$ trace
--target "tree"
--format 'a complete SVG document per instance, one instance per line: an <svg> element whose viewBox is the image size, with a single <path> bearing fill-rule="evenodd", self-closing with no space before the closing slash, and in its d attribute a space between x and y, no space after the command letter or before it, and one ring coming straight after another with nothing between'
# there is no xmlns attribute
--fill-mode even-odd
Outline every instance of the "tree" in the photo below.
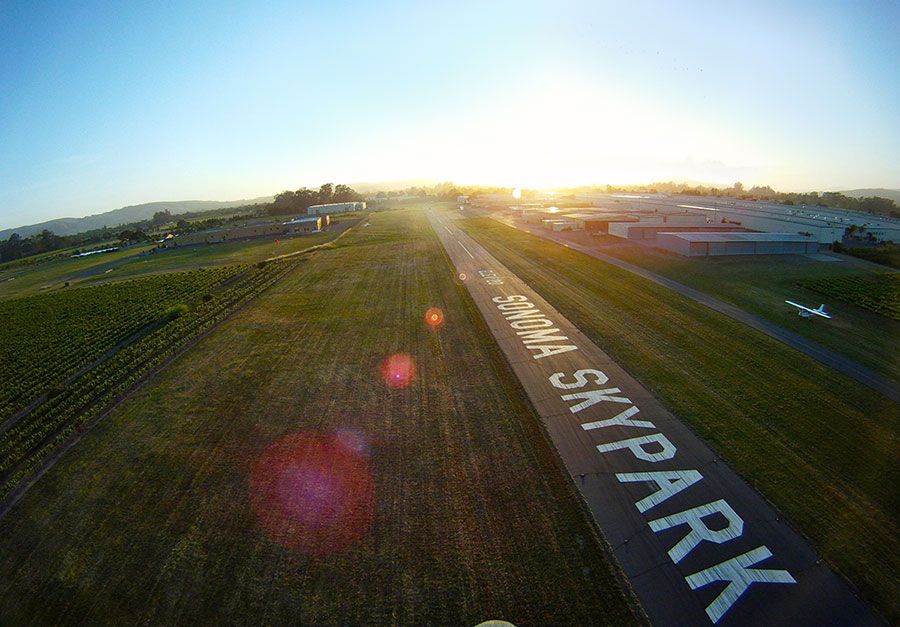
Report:
<svg viewBox="0 0 900 627"><path fill-rule="evenodd" d="M9 261L21 258L22 254L22 244L21 237L16 233L12 233L7 241L0 243L0 261Z"/></svg>
<svg viewBox="0 0 900 627"><path fill-rule="evenodd" d="M291 215L304 214L310 206L317 204L325 204L333 202L349 202L362 200L362 196L347 185L339 184L335 186L330 183L325 183L317 190L304 187L294 191L284 191L275 196L274 201L265 209L269 215Z"/></svg>
<svg viewBox="0 0 900 627"><path fill-rule="evenodd" d="M295 191L286 191L276 195L273 203L269 206L268 213L271 215L283 215L300 214L305 213L308 207L320 202L320 192L315 191L304 187Z"/></svg>
<svg viewBox="0 0 900 627"><path fill-rule="evenodd" d="M354 202L362 199L361 195L347 185L341 184L335 185L333 196L333 202Z"/></svg>
<svg viewBox="0 0 900 627"><path fill-rule="evenodd" d="M146 241L150 239L148 235L139 229L131 230L122 230L118 235L118 236L122 243Z"/></svg>
<svg viewBox="0 0 900 627"><path fill-rule="evenodd" d="M333 201L334 193L334 189L332 183L325 183L320 186L318 197L319 204L325 204L329 203Z"/></svg>
<svg viewBox="0 0 900 627"><path fill-rule="evenodd" d="M272 213L277 214L284 214L294 212L295 196L295 192L291 191L285 191L276 195L272 204Z"/></svg>
<svg viewBox="0 0 900 627"><path fill-rule="evenodd" d="M162 225L171 221L172 216L169 210L165 210L163 211L155 212L150 222L151 226L157 227Z"/></svg>
<svg viewBox="0 0 900 627"><path fill-rule="evenodd" d="M43 229L37 237L37 246L40 251L43 252L55 250L62 247L62 239L51 231L47 229Z"/></svg>

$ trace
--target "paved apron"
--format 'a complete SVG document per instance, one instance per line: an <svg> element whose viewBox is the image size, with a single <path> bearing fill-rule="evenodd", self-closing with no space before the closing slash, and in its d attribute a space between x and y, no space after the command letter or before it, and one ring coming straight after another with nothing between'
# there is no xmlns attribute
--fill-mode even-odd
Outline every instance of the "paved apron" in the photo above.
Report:
<svg viewBox="0 0 900 627"><path fill-rule="evenodd" d="M655 625L878 624L874 616L854 595L849 586L822 562L808 542L781 520L775 510L708 447L667 410L651 394L534 291L452 223L451 215L428 211L431 223L488 325L541 418L570 475L606 537L649 618Z"/></svg>

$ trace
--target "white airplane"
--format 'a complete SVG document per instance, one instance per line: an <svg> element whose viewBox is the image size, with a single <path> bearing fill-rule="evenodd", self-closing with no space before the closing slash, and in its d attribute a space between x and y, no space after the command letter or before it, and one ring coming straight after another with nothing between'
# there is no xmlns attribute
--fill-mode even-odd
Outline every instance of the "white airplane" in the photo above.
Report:
<svg viewBox="0 0 900 627"><path fill-rule="evenodd" d="M813 309L797 303L787 300L786 303L798 308L798 315L805 318L810 318L814 316L819 316L828 319L832 318L829 314L825 312L825 305L822 303L818 309Z"/></svg>

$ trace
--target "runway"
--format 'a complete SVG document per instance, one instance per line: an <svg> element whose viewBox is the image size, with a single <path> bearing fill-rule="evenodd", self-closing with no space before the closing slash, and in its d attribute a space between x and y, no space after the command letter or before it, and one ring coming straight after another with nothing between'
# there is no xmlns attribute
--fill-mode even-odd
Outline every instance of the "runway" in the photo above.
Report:
<svg viewBox="0 0 900 627"><path fill-rule="evenodd" d="M673 290L680 294L761 332L803 353L821 363L877 391L896 403L900 403L900 387L891 379L861 365L857 362L800 335L711 295L664 276L588 247L565 239L545 229L490 215L494 219L501 223L581 252Z"/></svg>
<svg viewBox="0 0 900 627"><path fill-rule="evenodd" d="M653 396L547 302L454 224L450 214L428 211L432 226L540 417L567 470L654 625L878 624L874 616L854 595L848 585L821 562L810 544L780 519L772 507Z"/></svg>

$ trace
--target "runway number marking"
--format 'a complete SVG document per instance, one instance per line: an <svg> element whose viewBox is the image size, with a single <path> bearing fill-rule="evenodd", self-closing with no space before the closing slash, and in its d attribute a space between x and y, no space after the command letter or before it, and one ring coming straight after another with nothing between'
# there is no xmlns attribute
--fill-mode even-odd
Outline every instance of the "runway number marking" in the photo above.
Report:
<svg viewBox="0 0 900 627"><path fill-rule="evenodd" d="M488 269L478 270L479 275L483 278L488 285L503 285L503 282L500 276L496 274L493 270Z"/></svg>

